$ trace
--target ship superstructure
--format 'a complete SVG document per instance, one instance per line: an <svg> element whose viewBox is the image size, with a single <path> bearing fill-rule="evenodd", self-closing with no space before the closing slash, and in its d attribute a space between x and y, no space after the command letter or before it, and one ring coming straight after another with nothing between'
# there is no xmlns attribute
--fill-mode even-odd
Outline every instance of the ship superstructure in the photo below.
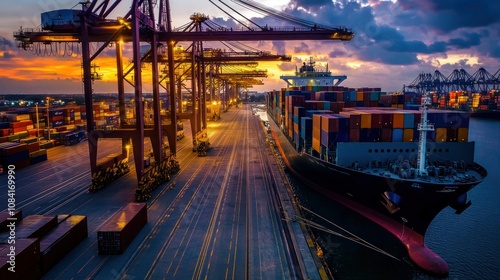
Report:
<svg viewBox="0 0 500 280"><path fill-rule="evenodd" d="M324 71L315 69L315 62L311 56L308 63L304 62L300 69L295 71L295 75L291 76L284 75L279 77L286 82L289 87L311 86L315 85L328 86L337 86L348 77L344 75L332 75L331 71L328 70L328 65L326 65L326 69Z"/></svg>

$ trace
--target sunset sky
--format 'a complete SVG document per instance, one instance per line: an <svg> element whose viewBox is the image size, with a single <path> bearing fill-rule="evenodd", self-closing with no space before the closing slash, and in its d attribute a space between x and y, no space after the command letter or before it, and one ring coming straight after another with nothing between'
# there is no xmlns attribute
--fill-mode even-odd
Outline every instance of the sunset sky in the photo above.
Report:
<svg viewBox="0 0 500 280"><path fill-rule="evenodd" d="M292 55L292 62L280 64L274 63L261 63L258 68L268 70L269 77L264 80L265 86L257 86L252 90L263 91L285 87L285 82L279 80L279 75L291 75L297 66L312 56L323 69L327 63L332 73L347 75L348 79L341 85L352 87L381 87L383 91L400 91L404 84L409 85L421 72L432 73L437 69L447 77L454 69L464 68L472 76L481 66L494 75L500 68L500 1L476 0L418 0L381 1L373 0L347 1L315 0L267 0L260 3L294 16L328 26L344 26L354 31L355 37L351 42L321 41L244 42L249 46L276 54ZM12 34L20 28L39 28L41 12L60 9L82 9L76 0L17 0L0 10L0 94L27 93L53 94L60 93L83 93L81 59L78 55L62 55L64 50L59 50L60 54L55 56L42 56L17 48ZM170 0L174 26L180 26L189 22L189 16L195 13L204 13L217 22L228 27L237 26L234 21L207 0ZM116 77L114 49L110 50L96 60L104 79L94 83L94 93L116 92ZM290 24L246 10L236 5L230 0L224 0L254 21L271 26L290 26ZM110 18L114 19L125 14L130 4L130 0L121 3ZM206 43L205 47L220 47L221 45ZM151 87L145 83L143 92L148 92ZM129 55L125 60L125 66L132 59ZM212 1L223 8L219 0ZM128 87L126 92L133 92L132 88ZM149 75L147 68L143 75Z"/></svg>

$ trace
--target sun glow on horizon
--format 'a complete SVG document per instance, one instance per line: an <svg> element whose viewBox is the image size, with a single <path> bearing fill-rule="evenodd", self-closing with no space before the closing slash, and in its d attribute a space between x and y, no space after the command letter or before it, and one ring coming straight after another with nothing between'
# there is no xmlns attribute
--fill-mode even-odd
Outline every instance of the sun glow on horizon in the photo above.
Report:
<svg viewBox="0 0 500 280"><path fill-rule="evenodd" d="M360 68L364 63L360 61L354 61L350 62L345 63L347 64L345 65L349 67L349 68L356 69Z"/></svg>
<svg viewBox="0 0 500 280"><path fill-rule="evenodd" d="M423 61L430 62L432 66L437 67L439 67L447 64L451 65L464 64L472 67L477 65L481 65L481 64L478 57L467 54L452 54L448 53L445 57L439 57L423 55L419 55L418 58Z"/></svg>

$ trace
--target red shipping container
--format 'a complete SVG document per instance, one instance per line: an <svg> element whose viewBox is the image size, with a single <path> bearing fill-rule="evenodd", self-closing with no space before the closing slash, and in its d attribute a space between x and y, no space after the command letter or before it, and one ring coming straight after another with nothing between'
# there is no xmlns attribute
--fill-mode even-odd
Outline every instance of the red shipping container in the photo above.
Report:
<svg viewBox="0 0 500 280"><path fill-rule="evenodd" d="M351 128L349 131L349 141L352 142L359 142L360 140L360 129L358 128L354 128L356 129Z"/></svg>
<svg viewBox="0 0 500 280"><path fill-rule="evenodd" d="M7 136L13 133L13 129L9 128L10 129L0 129L0 136Z"/></svg>
<svg viewBox="0 0 500 280"><path fill-rule="evenodd" d="M16 238L39 238L47 233L53 229L57 226L57 216L31 215L24 218L16 227ZM27 159L28 163L29 166L29 159ZM18 165L16 162L16 169Z"/></svg>
<svg viewBox="0 0 500 280"><path fill-rule="evenodd" d="M393 132L392 128L384 128L382 129L381 140L383 142L392 142L392 132Z"/></svg>
<svg viewBox="0 0 500 280"><path fill-rule="evenodd" d="M382 118L382 114L377 112L378 113L372 112L371 115L371 128L381 128L383 127Z"/></svg>
<svg viewBox="0 0 500 280"><path fill-rule="evenodd" d="M97 232L98 248L99 254L121 254L127 247L142 228L147 222L147 209L145 203L130 203L110 218Z"/></svg>
<svg viewBox="0 0 500 280"><path fill-rule="evenodd" d="M40 239L41 265L42 275L45 274L71 250L82 240L88 236L87 224L87 220L86 216L70 216L68 217L60 215L57 217L60 221L57 227Z"/></svg>
<svg viewBox="0 0 500 280"><path fill-rule="evenodd" d="M60 121L64 120L64 116L62 115L58 116L56 116L50 117L50 121L52 122L56 121Z"/></svg>
<svg viewBox="0 0 500 280"><path fill-rule="evenodd" d="M40 150L40 147L39 142L35 142L27 144L28 145L28 149L30 153Z"/></svg>
<svg viewBox="0 0 500 280"><path fill-rule="evenodd" d="M0 150L1 154L7 156L13 155L23 151L29 150L27 144L19 144L14 146L4 148ZM17 168L17 165L16 166Z"/></svg>
<svg viewBox="0 0 500 280"><path fill-rule="evenodd" d="M39 263L40 257L40 245L39 240L35 238L24 239L16 239L15 247L16 251L15 260L15 273L8 270L10 266L8 262L10 257L6 255L10 253L10 245L0 249L0 279L39 279L40 275Z"/></svg>

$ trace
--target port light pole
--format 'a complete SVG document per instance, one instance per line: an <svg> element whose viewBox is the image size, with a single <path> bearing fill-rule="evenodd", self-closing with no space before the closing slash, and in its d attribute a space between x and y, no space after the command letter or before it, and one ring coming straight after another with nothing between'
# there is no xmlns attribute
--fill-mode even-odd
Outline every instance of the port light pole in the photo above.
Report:
<svg viewBox="0 0 500 280"><path fill-rule="evenodd" d="M47 97L46 100L46 104L47 120L47 127L48 141L50 141L50 114L49 110L50 102L51 98L49 97Z"/></svg>

